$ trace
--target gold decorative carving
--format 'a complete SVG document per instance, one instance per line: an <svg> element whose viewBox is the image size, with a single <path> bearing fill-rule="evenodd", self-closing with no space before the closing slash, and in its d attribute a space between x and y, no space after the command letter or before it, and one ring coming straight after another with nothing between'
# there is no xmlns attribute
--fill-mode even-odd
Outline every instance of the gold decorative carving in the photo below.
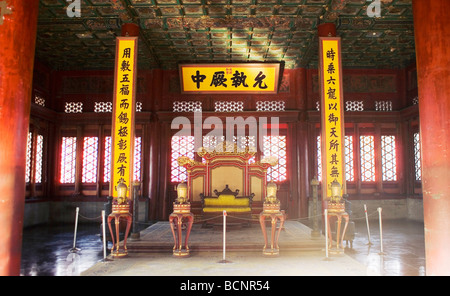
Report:
<svg viewBox="0 0 450 296"><path fill-rule="evenodd" d="M193 160L186 156L182 156L177 159L177 161L179 166L193 165L198 164L197 162Z"/></svg>
<svg viewBox="0 0 450 296"><path fill-rule="evenodd" d="M252 157L256 154L256 150L248 147L248 146L243 149L238 148L237 144L227 141L223 141L215 146L214 148L208 148L202 147L197 151L198 155L204 158L210 158L218 156L227 155L234 155L244 157L248 159Z"/></svg>
<svg viewBox="0 0 450 296"><path fill-rule="evenodd" d="M271 156L263 158L260 162L262 164L266 163L270 165L270 166L274 166L278 164L278 158L275 156Z"/></svg>
<svg viewBox="0 0 450 296"><path fill-rule="evenodd" d="M343 202L336 202L328 201L328 212L331 213L345 213L345 203Z"/></svg>
<svg viewBox="0 0 450 296"><path fill-rule="evenodd" d="M173 203L173 213L179 214L190 213L191 209L191 207L190 203L182 203L184 204Z"/></svg>
<svg viewBox="0 0 450 296"><path fill-rule="evenodd" d="M247 18L239 18L238 20L234 17L224 17L212 18L208 16L205 16L201 18L190 17L178 18L166 18L168 29L199 29L207 27L217 27L221 28L225 27L241 29L250 27L259 28L268 28L272 27L283 28L290 28L291 26L299 28L306 27L306 26L310 27L313 21L309 19L287 17L281 16L267 16ZM148 27L152 25L157 28L162 27L162 20L158 24L150 23L151 19L149 19L144 22Z"/></svg>

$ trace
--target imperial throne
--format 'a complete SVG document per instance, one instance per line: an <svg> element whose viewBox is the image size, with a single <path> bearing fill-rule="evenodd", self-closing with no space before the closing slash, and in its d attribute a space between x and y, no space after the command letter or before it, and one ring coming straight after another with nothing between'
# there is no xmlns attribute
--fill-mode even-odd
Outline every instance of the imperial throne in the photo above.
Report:
<svg viewBox="0 0 450 296"><path fill-rule="evenodd" d="M261 212L266 192L267 180L267 169L277 164L277 159L270 158L259 161L253 160L256 152L247 147L239 150L236 144L224 141L212 149L203 147L198 150L198 154L202 159L201 163L185 156L178 158L178 164L186 168L187 172L187 178L188 196L191 203L191 211L203 221L204 225L221 223L222 219L218 217L226 210L231 223L235 222L242 224L249 225L253 216L257 216Z"/></svg>

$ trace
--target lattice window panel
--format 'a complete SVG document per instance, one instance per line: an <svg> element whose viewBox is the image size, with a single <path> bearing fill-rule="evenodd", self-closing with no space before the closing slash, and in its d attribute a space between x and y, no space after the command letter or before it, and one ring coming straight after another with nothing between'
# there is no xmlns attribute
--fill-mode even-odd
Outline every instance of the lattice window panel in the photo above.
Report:
<svg viewBox="0 0 450 296"><path fill-rule="evenodd" d="M112 107L112 102L95 102L94 108L94 112L97 113L111 113L113 108Z"/></svg>
<svg viewBox="0 0 450 296"><path fill-rule="evenodd" d="M422 176L421 161L421 150L420 137L419 133L414 133L413 140L414 150L415 178L416 181L421 181Z"/></svg>
<svg viewBox="0 0 450 296"><path fill-rule="evenodd" d="M363 101L345 101L346 111L364 111L364 105Z"/></svg>
<svg viewBox="0 0 450 296"><path fill-rule="evenodd" d="M256 104L256 110L259 111L285 111L285 102L283 101L257 101Z"/></svg>
<svg viewBox="0 0 450 296"><path fill-rule="evenodd" d="M320 101L316 101L316 110L319 111L320 111Z"/></svg>
<svg viewBox="0 0 450 296"><path fill-rule="evenodd" d="M36 139L36 147L35 174L35 183L38 183L36 184L42 183L43 160L43 149L44 139L43 135L38 135Z"/></svg>
<svg viewBox="0 0 450 296"><path fill-rule="evenodd" d="M263 139L263 150L264 157L272 156L276 156L278 159L278 164L275 166L269 168L267 172L267 180L277 182L285 181L287 178L287 153L286 136L264 136Z"/></svg>
<svg viewBox="0 0 450 296"><path fill-rule="evenodd" d="M238 148L244 150L248 147L250 152L256 152L256 137L254 136L242 136L236 137L238 136L233 136L233 142L236 143L237 143Z"/></svg>
<svg viewBox="0 0 450 296"><path fill-rule="evenodd" d="M239 138L236 136L233 137L233 142L237 144L239 148L244 150L248 147L250 152L256 152L257 150L257 140L255 136L239 136ZM253 157L249 159L249 164L257 162L256 161L256 156L253 156Z"/></svg>
<svg viewBox="0 0 450 296"><path fill-rule="evenodd" d="M237 143L238 147L243 150L247 147L249 147L249 151L257 152L257 148L256 137L254 136L239 136L240 141L237 141L238 137L237 136L233 136L233 143ZM206 150L210 151L214 151L216 146L221 143L225 140L225 136L203 136L203 146ZM253 157L249 159L249 163L255 163L256 161L256 156L253 156ZM205 162L204 158L201 162Z"/></svg>
<svg viewBox="0 0 450 296"><path fill-rule="evenodd" d="M237 136L233 136L233 143L237 143L237 144L240 149L244 149L249 146L250 151L256 151L256 137L254 136L239 136L239 142ZM203 147L211 150L211 151L219 144L226 140L224 136L203 136Z"/></svg>
<svg viewBox="0 0 450 296"><path fill-rule="evenodd" d="M98 137L85 137L84 140L83 153L82 176L82 183L95 183L97 180L98 146Z"/></svg>
<svg viewBox="0 0 450 296"><path fill-rule="evenodd" d="M374 136L360 136L360 147L361 177L361 181L367 182L375 181L375 161L374 140Z"/></svg>
<svg viewBox="0 0 450 296"><path fill-rule="evenodd" d="M60 183L74 183L75 181L76 154L76 137L63 137L61 147L61 160Z"/></svg>
<svg viewBox="0 0 450 296"><path fill-rule="evenodd" d="M134 180L137 181L141 181L141 169L142 149L142 139L141 137L137 137L135 138L134 155L134 172L133 170Z"/></svg>
<svg viewBox="0 0 450 296"><path fill-rule="evenodd" d="M397 172L396 153L396 149L395 136L391 135L389 136L381 136L381 141L382 163L382 181L397 181Z"/></svg>
<svg viewBox="0 0 450 296"><path fill-rule="evenodd" d="M141 102L136 102L136 112L142 112L143 108L143 103Z"/></svg>
<svg viewBox="0 0 450 296"><path fill-rule="evenodd" d="M225 137L223 136L203 136L203 146L206 150L210 151L214 151L215 147L220 143L222 143L225 139Z"/></svg>
<svg viewBox="0 0 450 296"><path fill-rule="evenodd" d="M45 99L37 95L35 95L34 99L34 103L43 107L45 107Z"/></svg>
<svg viewBox="0 0 450 296"><path fill-rule="evenodd" d="M216 102L215 103L215 112L240 112L244 111L244 103L241 101L218 101Z"/></svg>
<svg viewBox="0 0 450 296"><path fill-rule="evenodd" d="M31 179L31 170L32 152L32 132L28 132L27 140L26 159L26 173L25 177L26 183L29 183Z"/></svg>
<svg viewBox="0 0 450 296"><path fill-rule="evenodd" d="M81 102L66 102L65 105L65 113L82 113L83 111L83 103Z"/></svg>
<svg viewBox="0 0 450 296"><path fill-rule="evenodd" d="M392 101L375 101L375 110L378 111L392 111Z"/></svg>
<svg viewBox="0 0 450 296"><path fill-rule="evenodd" d="M171 142L171 182L178 182L187 181L187 173L185 168L178 165L177 159L182 156L186 156L194 160L194 136L173 136Z"/></svg>
<svg viewBox="0 0 450 296"><path fill-rule="evenodd" d="M108 182L110 181L111 159L111 147L112 137L108 136L109 137L105 137L105 142L104 161L104 173L103 180L104 182Z"/></svg>
<svg viewBox="0 0 450 296"><path fill-rule="evenodd" d="M173 103L173 112L197 112L202 111L202 102L200 101L176 101L174 102Z"/></svg>
<svg viewBox="0 0 450 296"><path fill-rule="evenodd" d="M345 146L345 165L346 177L346 181L350 181L348 182L354 181L354 157L353 140L353 136L345 136L344 140Z"/></svg>
<svg viewBox="0 0 450 296"><path fill-rule="evenodd" d="M316 151L317 157L317 179L320 183L322 180L322 166L321 141L321 136L317 136L316 142L317 146L317 153Z"/></svg>

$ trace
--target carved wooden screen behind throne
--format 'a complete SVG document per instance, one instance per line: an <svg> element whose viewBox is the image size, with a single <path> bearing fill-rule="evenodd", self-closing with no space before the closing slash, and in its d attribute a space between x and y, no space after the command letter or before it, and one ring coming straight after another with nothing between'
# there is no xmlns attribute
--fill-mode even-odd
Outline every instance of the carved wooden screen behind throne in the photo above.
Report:
<svg viewBox="0 0 450 296"><path fill-rule="evenodd" d="M214 149L207 149L203 147L196 153L204 159L201 163L184 156L177 159L178 164L187 169L187 176L188 196L192 206L192 212L195 214L201 214L201 201L200 194L202 193L206 196L211 196L215 190L221 191L227 185L232 191L239 190L240 196L248 196L254 193L253 202L253 213L259 213L261 211L266 192L267 178L267 169L271 166L277 165L278 160L272 158L250 163L249 160L257 153L249 150L249 148L238 150L237 145L232 143L222 142ZM222 149L217 149L220 144Z"/></svg>

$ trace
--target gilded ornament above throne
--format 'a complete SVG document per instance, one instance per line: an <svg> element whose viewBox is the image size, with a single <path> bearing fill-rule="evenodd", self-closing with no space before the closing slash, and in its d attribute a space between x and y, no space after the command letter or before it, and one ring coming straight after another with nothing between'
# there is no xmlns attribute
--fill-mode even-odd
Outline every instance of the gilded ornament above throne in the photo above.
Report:
<svg viewBox="0 0 450 296"><path fill-rule="evenodd" d="M237 144L232 142L224 141L219 143L214 147L203 147L199 148L197 152L199 156L208 159L216 157L225 155L229 156L233 155L241 157L250 159L256 154L256 150L254 147L250 147L246 146L245 148L239 148Z"/></svg>

